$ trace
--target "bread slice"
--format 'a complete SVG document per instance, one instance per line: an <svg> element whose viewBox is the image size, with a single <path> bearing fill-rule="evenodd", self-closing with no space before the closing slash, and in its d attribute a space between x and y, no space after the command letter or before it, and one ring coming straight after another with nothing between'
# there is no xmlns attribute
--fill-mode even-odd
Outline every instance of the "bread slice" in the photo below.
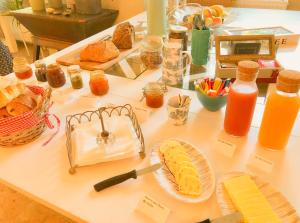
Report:
<svg viewBox="0 0 300 223"><path fill-rule="evenodd" d="M25 84L23 83L19 83L17 84L8 86L4 88L0 89L0 108L2 108L4 107L15 98L17 97L24 92L25 88Z"/></svg>

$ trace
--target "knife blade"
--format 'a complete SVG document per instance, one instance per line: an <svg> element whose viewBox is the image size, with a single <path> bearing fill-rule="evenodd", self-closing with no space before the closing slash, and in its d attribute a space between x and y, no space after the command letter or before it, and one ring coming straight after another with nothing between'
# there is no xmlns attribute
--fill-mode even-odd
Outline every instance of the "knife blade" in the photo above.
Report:
<svg viewBox="0 0 300 223"><path fill-rule="evenodd" d="M209 220L209 219L199 222L200 223L241 223L243 219L243 218L240 212L236 212L225 216L220 217L213 220Z"/></svg>
<svg viewBox="0 0 300 223"><path fill-rule="evenodd" d="M104 189L112 186L123 182L131 178L135 179L139 176L158 170L162 165L161 163L157 163L155 164L139 170L133 170L126 173L109 178L94 185L94 189L98 192Z"/></svg>

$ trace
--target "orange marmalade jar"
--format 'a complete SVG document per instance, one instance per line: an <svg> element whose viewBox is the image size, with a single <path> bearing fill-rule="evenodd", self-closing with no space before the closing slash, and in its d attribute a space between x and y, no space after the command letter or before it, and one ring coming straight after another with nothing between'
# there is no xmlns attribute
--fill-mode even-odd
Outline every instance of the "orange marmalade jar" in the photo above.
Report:
<svg viewBox="0 0 300 223"><path fill-rule="evenodd" d="M162 106L164 102L164 90L160 84L155 82L151 82L147 84L144 89L144 95L146 99L146 105L152 108L158 108Z"/></svg>
<svg viewBox="0 0 300 223"><path fill-rule="evenodd" d="M99 96L104 95L108 92L109 88L109 84L107 79L103 71L101 70L95 70L97 71L92 71L90 74L90 79L89 83L91 92L95 95Z"/></svg>
<svg viewBox="0 0 300 223"><path fill-rule="evenodd" d="M22 79L27 79L31 77L33 73L32 70L32 69L27 63L26 59L23 57L15 57L13 60L13 69L17 78Z"/></svg>

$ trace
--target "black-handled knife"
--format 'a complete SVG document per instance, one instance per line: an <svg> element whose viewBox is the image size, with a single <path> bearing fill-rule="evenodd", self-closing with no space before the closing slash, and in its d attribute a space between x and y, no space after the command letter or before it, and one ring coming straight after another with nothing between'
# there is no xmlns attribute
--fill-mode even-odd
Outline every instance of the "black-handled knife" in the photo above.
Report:
<svg viewBox="0 0 300 223"><path fill-rule="evenodd" d="M236 212L225 216L220 217L213 220L207 219L203 221L197 223L239 223L243 222L243 218L241 214L242 213Z"/></svg>
<svg viewBox="0 0 300 223"><path fill-rule="evenodd" d="M113 177L100 182L94 185L94 189L98 192L104 189L112 186L123 182L131 178L135 179L139 176L145 174L155 171L160 168L162 167L161 163L158 163L151 166L138 170L133 170L129 172L119 175Z"/></svg>

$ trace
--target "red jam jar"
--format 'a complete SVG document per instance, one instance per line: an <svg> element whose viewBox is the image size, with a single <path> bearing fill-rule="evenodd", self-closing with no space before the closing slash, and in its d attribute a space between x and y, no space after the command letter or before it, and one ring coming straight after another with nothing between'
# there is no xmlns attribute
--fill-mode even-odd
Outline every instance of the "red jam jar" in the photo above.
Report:
<svg viewBox="0 0 300 223"><path fill-rule="evenodd" d="M109 84L107 79L103 71L101 70L95 70L97 71L92 71L90 74L90 79L89 84L91 92L95 95L99 96L104 95L108 92L109 88Z"/></svg>
<svg viewBox="0 0 300 223"><path fill-rule="evenodd" d="M149 82L144 89L144 95L146 99L146 105L152 108L158 108L162 106L164 102L164 90L161 85L161 84L154 82Z"/></svg>
<svg viewBox="0 0 300 223"><path fill-rule="evenodd" d="M54 63L47 66L46 71L46 75L48 83L51 87L56 88L62 87L66 82L66 80L64 72L58 64Z"/></svg>
<svg viewBox="0 0 300 223"><path fill-rule="evenodd" d="M17 78L22 79L27 79L31 77L33 73L32 69L28 63L27 65L27 62L25 58L23 57L15 57L13 60L13 69Z"/></svg>

